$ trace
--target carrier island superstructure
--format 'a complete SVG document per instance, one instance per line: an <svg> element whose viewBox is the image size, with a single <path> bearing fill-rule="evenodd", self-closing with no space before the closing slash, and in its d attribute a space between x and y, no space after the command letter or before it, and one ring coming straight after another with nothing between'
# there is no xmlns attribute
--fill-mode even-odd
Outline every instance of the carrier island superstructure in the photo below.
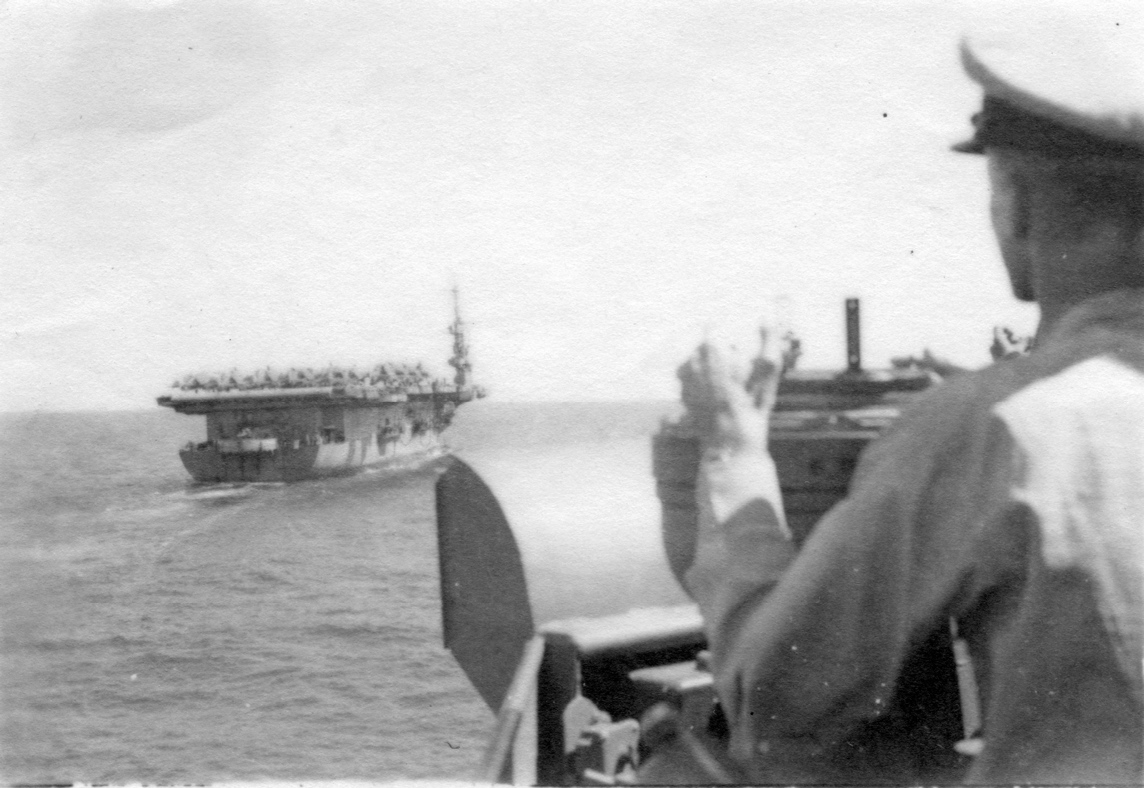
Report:
<svg viewBox="0 0 1144 788"><path fill-rule="evenodd" d="M350 473L367 466L408 465L443 454L441 434L450 424L458 405L486 395L482 388L472 384L468 344L454 288L454 319L448 330L452 337L452 381L431 377L421 364L380 363L366 371L329 367L318 371L293 369L279 374L267 369L252 375L229 374L188 376L157 399L158 404L184 414L206 416L206 441L186 444L179 452L183 464L196 482L279 482Z"/></svg>

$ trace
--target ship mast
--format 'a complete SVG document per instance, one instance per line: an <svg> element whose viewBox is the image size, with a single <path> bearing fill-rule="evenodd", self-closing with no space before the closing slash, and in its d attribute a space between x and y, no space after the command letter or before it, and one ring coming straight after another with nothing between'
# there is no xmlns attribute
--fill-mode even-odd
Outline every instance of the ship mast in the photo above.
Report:
<svg viewBox="0 0 1144 788"><path fill-rule="evenodd" d="M471 363L468 356L469 350L465 336L465 324L461 317L459 307L459 291L455 285L452 289L454 304L454 320L447 330L453 337L453 354L448 363L456 370L454 381L458 388L463 388L468 384L468 380L471 369Z"/></svg>

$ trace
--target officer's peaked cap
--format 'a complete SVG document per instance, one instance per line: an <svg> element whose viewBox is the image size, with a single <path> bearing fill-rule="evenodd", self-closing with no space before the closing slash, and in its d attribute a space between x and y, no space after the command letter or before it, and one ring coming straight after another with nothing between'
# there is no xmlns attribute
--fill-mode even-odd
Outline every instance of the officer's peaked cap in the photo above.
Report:
<svg viewBox="0 0 1144 788"><path fill-rule="evenodd" d="M985 95L982 111L974 116L975 136L953 148L958 151L979 153L992 146L1030 151L1053 157L1071 158L1097 156L1144 159L1144 12L1126 11L1120 14L1096 11L1087 20L1048 18L1037 24L1024 24L1019 30L979 32L965 36L961 46L962 62L969 76L983 87Z"/></svg>

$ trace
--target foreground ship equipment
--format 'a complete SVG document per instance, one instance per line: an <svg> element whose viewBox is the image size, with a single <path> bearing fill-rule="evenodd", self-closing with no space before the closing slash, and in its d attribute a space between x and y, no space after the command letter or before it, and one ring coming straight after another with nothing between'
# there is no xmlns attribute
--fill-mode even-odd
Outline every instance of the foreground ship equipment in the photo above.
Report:
<svg viewBox="0 0 1144 788"><path fill-rule="evenodd" d="M705 660L702 618L678 580L692 563L696 518L694 486L699 458L697 442L681 425L665 424L649 449L644 440L614 446L562 447L559 457L538 449L535 456L511 464L477 455L454 460L437 483L437 512L444 641L483 699L499 716L477 779L548 785L604 785L630 782L642 758L665 736L676 736L706 767L709 783L731 777L715 750L702 744L720 735L721 719ZM936 375L921 369L863 371L858 340L858 303L847 302L848 364L842 373L786 370L770 435L792 532L800 543L820 517L844 496L861 450L897 417L903 404L936 381ZM948 637L932 649L935 681L957 688ZM954 723L947 735L954 741L963 733Z"/></svg>
<svg viewBox="0 0 1144 788"><path fill-rule="evenodd" d="M182 462L196 482L278 482L353 472L363 467L416 462L442 454L441 434L450 424L458 405L486 395L483 389L470 383L471 365L455 288L454 292L454 320L448 329L453 338L453 354L448 363L456 370L452 382L432 378L421 365L379 364L367 371L331 367L319 371L294 369L277 375L268 370L252 375L189 376L156 401L181 413L207 416L207 440L186 445L180 452Z"/></svg>

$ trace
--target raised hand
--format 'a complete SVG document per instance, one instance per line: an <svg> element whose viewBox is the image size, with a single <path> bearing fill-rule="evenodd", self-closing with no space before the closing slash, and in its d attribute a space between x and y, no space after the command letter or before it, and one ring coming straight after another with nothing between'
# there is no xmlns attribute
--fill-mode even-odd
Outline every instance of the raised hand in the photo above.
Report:
<svg viewBox="0 0 1144 788"><path fill-rule="evenodd" d="M768 333L764 328L761 332L762 348L759 356L748 365L741 362L733 351L727 351L705 341L677 372L681 382L682 401L686 408L690 425L696 432L705 451L718 453L765 452L768 421L774 402L781 366L776 350L768 346Z"/></svg>

